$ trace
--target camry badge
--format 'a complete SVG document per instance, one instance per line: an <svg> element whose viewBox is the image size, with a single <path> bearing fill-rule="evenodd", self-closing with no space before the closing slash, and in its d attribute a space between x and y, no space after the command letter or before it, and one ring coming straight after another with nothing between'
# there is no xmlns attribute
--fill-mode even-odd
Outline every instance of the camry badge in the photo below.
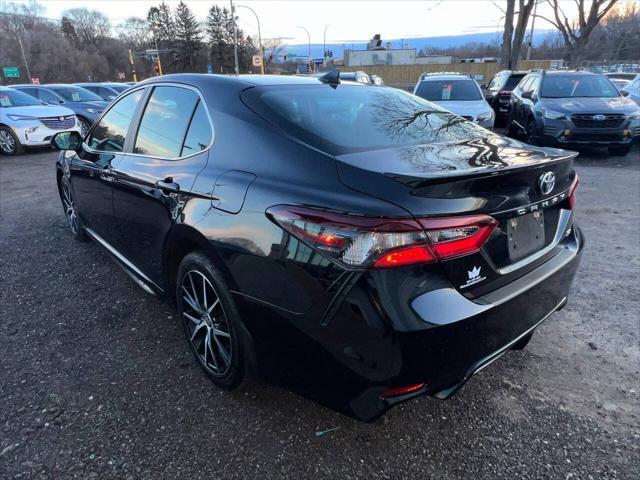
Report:
<svg viewBox="0 0 640 480"><path fill-rule="evenodd" d="M555 174L551 171L541 174L538 180L538 187L540 191L543 195L547 195L551 193L555 186Z"/></svg>
<svg viewBox="0 0 640 480"><path fill-rule="evenodd" d="M601 114L597 114L592 117L594 121L602 121L606 119L606 116Z"/></svg>

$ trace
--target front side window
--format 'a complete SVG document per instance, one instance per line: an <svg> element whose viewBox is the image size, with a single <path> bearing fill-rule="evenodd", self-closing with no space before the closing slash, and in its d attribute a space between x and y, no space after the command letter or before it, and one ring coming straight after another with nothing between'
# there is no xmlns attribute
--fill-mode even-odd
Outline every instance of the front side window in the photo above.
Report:
<svg viewBox="0 0 640 480"><path fill-rule="evenodd" d="M603 97L607 98L619 96L618 90L609 79L601 75L579 74L554 74L545 76L541 89L541 96L548 98L594 97L599 98Z"/></svg>
<svg viewBox="0 0 640 480"><path fill-rule="evenodd" d="M416 95L430 101L440 102L441 101L476 101L482 99L482 95L475 81L470 79L463 80L431 80L422 82L416 91Z"/></svg>
<svg viewBox="0 0 640 480"><path fill-rule="evenodd" d="M62 87L51 87L51 90L63 98L64 100L72 102L101 101L103 100L98 95L84 88L77 87L73 86L66 86Z"/></svg>
<svg viewBox="0 0 640 480"><path fill-rule="evenodd" d="M199 96L193 90L177 87L161 86L154 88L143 113L135 142L134 153L170 159L180 158L185 135L195 108L199 100Z"/></svg>
<svg viewBox="0 0 640 480"><path fill-rule="evenodd" d="M329 85L312 85L257 87L247 90L242 96L243 101L254 111L277 126L306 142L332 154L340 154L396 146L406 146L437 142L448 142L463 141L486 136L486 130L421 98L396 89L379 89L347 84L334 88Z"/></svg>
<svg viewBox="0 0 640 480"><path fill-rule="evenodd" d="M113 106L102 118L99 123L95 126L87 143L91 149L101 151L112 151L119 152L123 150L127 132L134 115L137 106L143 94L143 89L130 93L118 101Z"/></svg>

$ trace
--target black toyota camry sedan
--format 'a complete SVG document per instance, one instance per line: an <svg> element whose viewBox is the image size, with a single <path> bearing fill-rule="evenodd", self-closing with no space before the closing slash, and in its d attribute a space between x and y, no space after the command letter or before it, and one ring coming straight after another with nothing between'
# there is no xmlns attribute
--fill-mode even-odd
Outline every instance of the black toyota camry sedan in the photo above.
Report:
<svg viewBox="0 0 640 480"><path fill-rule="evenodd" d="M447 399L473 375L510 350L523 348L539 324L565 305L583 246L583 236L573 222L577 177L573 167L574 152L531 146L495 134L404 91L343 81L334 73L324 77L230 76L182 74L162 76L137 84L110 105L83 140L76 132L59 133L52 141L61 151L56 167L59 192L73 237L102 245L144 291L175 300L193 356L214 383L224 389L237 388L250 372L358 419L371 421L399 402L425 394Z"/></svg>

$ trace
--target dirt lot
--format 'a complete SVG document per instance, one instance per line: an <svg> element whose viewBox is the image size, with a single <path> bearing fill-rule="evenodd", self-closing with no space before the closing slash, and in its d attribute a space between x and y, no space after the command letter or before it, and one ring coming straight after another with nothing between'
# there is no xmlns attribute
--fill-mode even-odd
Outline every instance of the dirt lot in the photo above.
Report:
<svg viewBox="0 0 640 480"><path fill-rule="evenodd" d="M472 379L463 390L447 402L424 397L397 407L374 424L359 423L280 389L258 384L243 392L226 394L214 389L192 360L174 309L140 290L95 243L79 244L70 238L55 189L53 152L40 152L16 158L0 157L1 236L0 241L0 478L365 478L548 478L573 479L637 478L640 470L639 354L640 215L640 149L623 158L608 158L601 149L582 152L577 168L581 177L577 218L587 237L587 246L569 305L544 324L524 352L511 352Z"/></svg>

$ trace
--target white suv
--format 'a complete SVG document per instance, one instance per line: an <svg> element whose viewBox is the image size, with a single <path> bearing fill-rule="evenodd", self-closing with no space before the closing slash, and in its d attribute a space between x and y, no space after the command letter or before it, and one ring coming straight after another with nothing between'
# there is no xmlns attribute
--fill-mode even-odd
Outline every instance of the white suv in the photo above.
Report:
<svg viewBox="0 0 640 480"><path fill-rule="evenodd" d="M34 97L14 89L0 87L0 153L8 155L16 155L22 153L25 147L36 146L48 146L52 136L60 131L76 131L80 133L80 126L73 111L61 106L46 105Z"/></svg>
<svg viewBox="0 0 640 480"><path fill-rule="evenodd" d="M486 100L477 82L468 75L460 73L434 73L422 75L415 86L413 93L418 96L438 105L455 114L477 123L486 128L492 129L494 125L495 115L493 110Z"/></svg>

